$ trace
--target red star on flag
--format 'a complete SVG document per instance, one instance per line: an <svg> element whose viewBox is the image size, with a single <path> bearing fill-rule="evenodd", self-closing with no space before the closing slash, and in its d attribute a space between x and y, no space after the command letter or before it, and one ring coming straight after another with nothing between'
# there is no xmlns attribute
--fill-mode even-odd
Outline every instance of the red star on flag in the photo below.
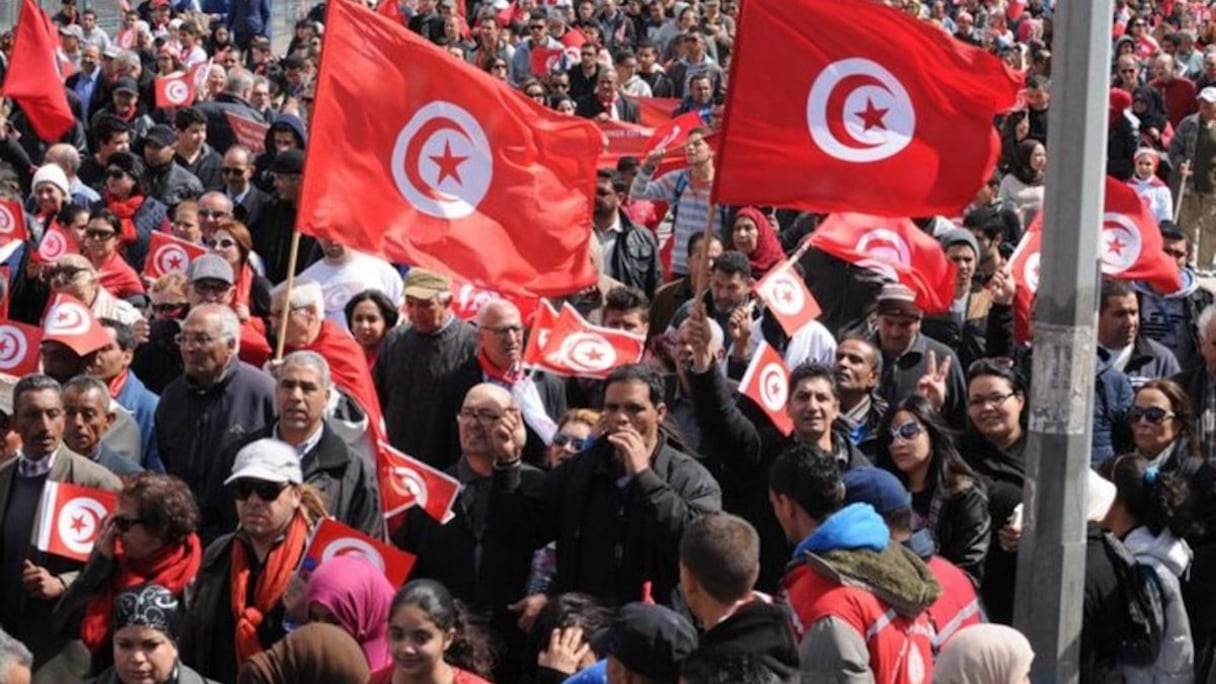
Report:
<svg viewBox="0 0 1216 684"><path fill-rule="evenodd" d="M74 532L78 534L82 533L86 526L83 515L73 516L72 522L70 526Z"/></svg>
<svg viewBox="0 0 1216 684"><path fill-rule="evenodd" d="M443 154L430 156L430 159L435 162L439 169L439 173L435 183L437 185L441 184L446 178L452 178L458 183L463 183L459 170L460 165L465 162L468 158L467 156L459 156L452 153L450 141L445 140Z"/></svg>
<svg viewBox="0 0 1216 684"><path fill-rule="evenodd" d="M1108 251L1117 255L1122 256L1122 251L1125 245L1116 235L1108 244L1107 247Z"/></svg>
<svg viewBox="0 0 1216 684"><path fill-rule="evenodd" d="M869 131L873 128L879 128L886 130L884 119L890 108L880 108L876 107L871 98L867 98L866 108L860 112L854 114L863 121L865 131Z"/></svg>

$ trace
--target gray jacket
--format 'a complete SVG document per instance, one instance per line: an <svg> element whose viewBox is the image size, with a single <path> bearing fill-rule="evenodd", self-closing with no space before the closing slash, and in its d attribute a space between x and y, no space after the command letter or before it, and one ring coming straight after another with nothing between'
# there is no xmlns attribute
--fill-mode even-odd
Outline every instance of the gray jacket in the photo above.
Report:
<svg viewBox="0 0 1216 684"><path fill-rule="evenodd" d="M1190 567L1193 553L1187 543L1174 537L1168 530L1154 536L1147 527L1138 527L1128 534L1123 543L1136 561L1153 567L1160 581L1165 619L1165 632L1160 652L1155 663L1146 667L1123 666L1123 681L1129 684L1189 684L1194 681L1194 649L1187 613L1181 596L1180 577Z"/></svg>

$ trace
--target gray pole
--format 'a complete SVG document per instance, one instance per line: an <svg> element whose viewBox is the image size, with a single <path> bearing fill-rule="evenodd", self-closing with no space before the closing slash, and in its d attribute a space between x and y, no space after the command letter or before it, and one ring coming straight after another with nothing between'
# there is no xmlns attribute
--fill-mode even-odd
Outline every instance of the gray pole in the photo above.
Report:
<svg viewBox="0 0 1216 684"><path fill-rule="evenodd" d="M1040 278L1035 314L1033 363L1022 534L1019 553L1014 625L1028 637L1035 651L1032 682L1063 684L1077 681L1084 583L1086 470L1089 464L1096 343L1095 339L1098 238L1103 213L1112 0L1055 3L1052 100L1049 116L1048 163Z"/></svg>

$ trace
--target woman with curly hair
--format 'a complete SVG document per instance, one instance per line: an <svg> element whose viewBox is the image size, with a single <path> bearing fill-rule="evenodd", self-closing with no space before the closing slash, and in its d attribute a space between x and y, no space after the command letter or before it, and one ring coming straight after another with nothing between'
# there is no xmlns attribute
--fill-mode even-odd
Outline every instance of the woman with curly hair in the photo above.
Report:
<svg viewBox="0 0 1216 684"><path fill-rule="evenodd" d="M91 555L79 577L68 589L52 616L55 628L60 631L79 624L78 636L92 655L92 672L99 672L108 666L113 655L109 647L112 634L110 616L115 596L124 591L149 583L161 585L179 599L198 572L202 558L202 545L195 531L199 520L199 511L191 491L183 481L171 475L140 473L128 481L119 493L115 510L103 522Z"/></svg>
<svg viewBox="0 0 1216 684"><path fill-rule="evenodd" d="M493 665L487 635L468 623L466 610L441 583L425 579L408 582L394 597L389 618L389 646L394 664L372 674L369 684L420 684L434 682L450 682L454 684L488 684L486 679Z"/></svg>

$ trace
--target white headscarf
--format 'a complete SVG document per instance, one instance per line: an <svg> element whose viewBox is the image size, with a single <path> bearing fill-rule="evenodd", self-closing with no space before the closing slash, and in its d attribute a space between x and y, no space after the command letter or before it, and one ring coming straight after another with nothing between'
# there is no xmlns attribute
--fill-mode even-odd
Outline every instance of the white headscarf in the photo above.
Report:
<svg viewBox="0 0 1216 684"><path fill-rule="evenodd" d="M960 630L946 645L939 655L935 664L933 684L1021 684L1029 673L1034 654L1027 639L1019 632L1011 627L995 624L979 624Z"/></svg>

